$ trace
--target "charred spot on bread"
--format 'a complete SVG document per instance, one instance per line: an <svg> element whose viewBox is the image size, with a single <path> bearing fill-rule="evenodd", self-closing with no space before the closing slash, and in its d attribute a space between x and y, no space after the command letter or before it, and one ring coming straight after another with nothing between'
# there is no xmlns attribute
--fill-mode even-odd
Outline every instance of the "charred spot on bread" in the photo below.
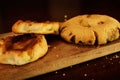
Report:
<svg viewBox="0 0 120 80"><path fill-rule="evenodd" d="M90 28L92 26L89 24L85 25L87 26L83 26L86 27Z"/></svg>
<svg viewBox="0 0 120 80"><path fill-rule="evenodd" d="M72 31L71 33L70 31L69 36L73 35Z"/></svg>
<svg viewBox="0 0 120 80"><path fill-rule="evenodd" d="M117 28L119 31L120 34L120 28ZM118 26L117 25L117 27L118 27Z"/></svg>
<svg viewBox="0 0 120 80"><path fill-rule="evenodd" d="M60 33L64 30L67 26L64 26L60 28Z"/></svg>
<svg viewBox="0 0 120 80"><path fill-rule="evenodd" d="M78 42L79 46L80 45L84 43L81 41Z"/></svg>
<svg viewBox="0 0 120 80"><path fill-rule="evenodd" d="M12 37L7 37L9 38L5 40L6 51L15 50L24 51L29 48L30 49L35 45L33 44L37 43L37 39L36 38L37 36L30 34L23 34L25 35L21 35Z"/></svg>
<svg viewBox="0 0 120 80"><path fill-rule="evenodd" d="M29 23L28 26L32 26L32 23Z"/></svg>
<svg viewBox="0 0 120 80"><path fill-rule="evenodd" d="M73 35L70 40L72 43L75 43L75 35Z"/></svg>
<svg viewBox="0 0 120 80"><path fill-rule="evenodd" d="M80 25L83 21L83 19L80 19L79 21Z"/></svg>
<svg viewBox="0 0 120 80"><path fill-rule="evenodd" d="M93 41L89 40L88 43L91 44L92 42Z"/></svg>
<svg viewBox="0 0 120 80"><path fill-rule="evenodd" d="M97 23L100 24L98 25L106 23L103 21L101 21Z"/></svg>
<svg viewBox="0 0 120 80"><path fill-rule="evenodd" d="M90 15L85 16L88 18L92 16Z"/></svg>
<svg viewBox="0 0 120 80"><path fill-rule="evenodd" d="M94 30L95 38L95 43L93 44L98 45L98 35Z"/></svg>

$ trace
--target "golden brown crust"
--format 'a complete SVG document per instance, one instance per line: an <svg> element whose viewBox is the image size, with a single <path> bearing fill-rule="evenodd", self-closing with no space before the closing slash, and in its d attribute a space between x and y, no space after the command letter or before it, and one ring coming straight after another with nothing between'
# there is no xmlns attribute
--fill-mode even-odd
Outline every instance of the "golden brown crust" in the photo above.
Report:
<svg viewBox="0 0 120 80"><path fill-rule="evenodd" d="M40 22L26 21L18 20L17 23L16 21L12 27L12 32L17 33L31 33L44 34L58 34L59 32L58 33L59 27L59 22L50 22L48 21L44 22Z"/></svg>
<svg viewBox="0 0 120 80"><path fill-rule="evenodd" d="M105 44L109 41L111 41L115 40L119 38L119 34L120 24L117 20L111 17L106 15L93 14L91 15L80 15L72 18L63 23L63 24L60 28L60 33L61 37L65 39L66 41L75 43L76 44L83 43L89 45L94 45L95 43L96 42L101 45L101 44Z"/></svg>
<svg viewBox="0 0 120 80"><path fill-rule="evenodd" d="M4 39L1 39L0 42L0 63L6 64L17 65L21 65L26 64L32 62L45 55L48 49L47 43L44 37L44 35L37 35L27 34L23 34L25 35L14 36L8 37Z"/></svg>

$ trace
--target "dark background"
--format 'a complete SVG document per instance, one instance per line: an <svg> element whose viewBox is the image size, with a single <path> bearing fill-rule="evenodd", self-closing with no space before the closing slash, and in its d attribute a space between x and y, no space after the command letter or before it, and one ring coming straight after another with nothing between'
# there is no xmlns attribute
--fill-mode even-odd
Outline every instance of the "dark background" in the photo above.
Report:
<svg viewBox="0 0 120 80"><path fill-rule="evenodd" d="M11 31L11 27L16 21L20 19L25 20L40 21L64 21L64 15L68 15L67 19L71 18L72 17L83 14L97 14L95 13L101 14L105 14L113 17L120 21L120 13L119 8L120 2L117 0L0 0L0 33L10 32Z"/></svg>

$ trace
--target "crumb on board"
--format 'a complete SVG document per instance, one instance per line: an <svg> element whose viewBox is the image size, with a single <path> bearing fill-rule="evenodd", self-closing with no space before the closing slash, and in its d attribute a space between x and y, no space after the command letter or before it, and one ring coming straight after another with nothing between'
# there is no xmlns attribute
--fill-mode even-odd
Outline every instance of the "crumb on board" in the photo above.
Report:
<svg viewBox="0 0 120 80"><path fill-rule="evenodd" d="M107 66L104 65L101 67L105 68Z"/></svg>
<svg viewBox="0 0 120 80"><path fill-rule="evenodd" d="M73 66L70 66L71 69Z"/></svg>
<svg viewBox="0 0 120 80"><path fill-rule="evenodd" d="M55 47L57 46L53 47L55 49L58 47Z"/></svg>
<svg viewBox="0 0 120 80"><path fill-rule="evenodd" d="M117 55L115 55L115 58L119 58L119 56Z"/></svg>
<svg viewBox="0 0 120 80"><path fill-rule="evenodd" d="M85 64L88 66L89 66L89 64Z"/></svg>
<svg viewBox="0 0 120 80"><path fill-rule="evenodd" d="M94 64L95 67L97 64Z"/></svg>
<svg viewBox="0 0 120 80"><path fill-rule="evenodd" d="M84 75L85 76L87 76L86 72Z"/></svg>
<svg viewBox="0 0 120 80"><path fill-rule="evenodd" d="M59 71L55 71L55 74L59 73L57 72Z"/></svg>
<svg viewBox="0 0 120 80"><path fill-rule="evenodd" d="M108 59L107 55L105 58L106 59Z"/></svg>
<svg viewBox="0 0 120 80"><path fill-rule="evenodd" d="M62 76L66 76L65 72L64 74L63 72Z"/></svg>
<svg viewBox="0 0 120 80"><path fill-rule="evenodd" d="M65 14L64 17L64 21L66 21L68 16L68 15Z"/></svg>
<svg viewBox="0 0 120 80"><path fill-rule="evenodd" d="M112 60L112 58L109 59Z"/></svg>
<svg viewBox="0 0 120 80"><path fill-rule="evenodd" d="M56 57L58 58L59 56L57 53Z"/></svg>

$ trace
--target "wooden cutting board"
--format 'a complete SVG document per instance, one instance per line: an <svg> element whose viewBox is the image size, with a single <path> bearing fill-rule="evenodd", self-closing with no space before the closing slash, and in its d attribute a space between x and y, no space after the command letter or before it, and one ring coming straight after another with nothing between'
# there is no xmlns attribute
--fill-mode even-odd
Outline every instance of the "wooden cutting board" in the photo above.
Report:
<svg viewBox="0 0 120 80"><path fill-rule="evenodd" d="M41 75L50 72L67 67L73 65L80 63L82 63L86 61L92 60L103 56L111 54L115 52L120 51L120 39L117 40L107 44L108 45L96 46L85 46L72 44L68 43L63 40L58 36L52 35L47 35L46 38L48 42L49 48L49 49L46 55L38 60L34 62L21 66L17 66L9 65L0 64L0 80L15 80L24 79L32 77L39 75ZM15 35L12 33L5 33L7 34L2 34L1 33L0 38L3 37L10 35Z"/></svg>

